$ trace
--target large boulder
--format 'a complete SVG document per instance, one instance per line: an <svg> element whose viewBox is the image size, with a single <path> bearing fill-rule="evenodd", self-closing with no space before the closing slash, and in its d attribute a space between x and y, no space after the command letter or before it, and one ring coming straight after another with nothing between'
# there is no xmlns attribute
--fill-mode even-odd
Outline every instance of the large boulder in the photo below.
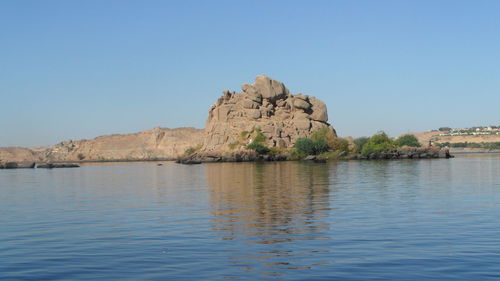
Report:
<svg viewBox="0 0 500 281"><path fill-rule="evenodd" d="M328 120L327 108L325 104L320 100L316 98L312 97L309 100L311 107L312 112L309 117L313 120L323 122L327 122Z"/></svg>
<svg viewBox="0 0 500 281"><path fill-rule="evenodd" d="M267 99L271 101L276 101L274 100L285 98L289 93L288 89L284 85L284 84L280 82L263 75L261 75L256 77L255 82L253 86L256 89L257 93L261 94L262 98Z"/></svg>

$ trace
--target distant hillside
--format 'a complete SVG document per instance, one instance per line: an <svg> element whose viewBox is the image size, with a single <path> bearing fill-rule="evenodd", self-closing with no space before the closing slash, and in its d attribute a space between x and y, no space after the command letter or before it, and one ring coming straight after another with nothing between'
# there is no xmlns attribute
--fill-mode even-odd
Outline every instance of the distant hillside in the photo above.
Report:
<svg viewBox="0 0 500 281"><path fill-rule="evenodd" d="M153 129L131 134L119 134L102 136L89 140L69 141L65 141L51 147L33 149L12 147L8 148L0 148L0 160L4 162L17 162L24 161L29 162L52 161L86 161L141 160L164 159L173 159L180 155L187 149L203 142L203 130L192 128L181 128L171 129L158 127Z"/></svg>

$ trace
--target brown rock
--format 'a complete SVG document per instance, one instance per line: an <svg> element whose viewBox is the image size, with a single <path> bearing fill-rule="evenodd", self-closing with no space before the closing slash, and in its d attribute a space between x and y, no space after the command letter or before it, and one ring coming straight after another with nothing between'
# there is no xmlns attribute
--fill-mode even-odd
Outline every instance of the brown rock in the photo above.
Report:
<svg viewBox="0 0 500 281"><path fill-rule="evenodd" d="M273 101L281 98L285 98L289 93L288 88L287 90L283 83L279 82L268 77L263 75L261 75L256 77L254 86L257 91L261 94L264 99L268 99Z"/></svg>
<svg viewBox="0 0 500 281"><path fill-rule="evenodd" d="M257 109L248 109L250 110L246 110L247 114L248 117L252 119L259 119L261 116L261 111Z"/></svg>
<svg viewBox="0 0 500 281"><path fill-rule="evenodd" d="M258 103L250 99L244 99L242 103L243 108L250 109L257 109L259 105Z"/></svg>
<svg viewBox="0 0 500 281"><path fill-rule="evenodd" d="M293 102L294 107L299 109L308 110L310 109L311 105L306 101L302 99L296 98L295 98Z"/></svg>

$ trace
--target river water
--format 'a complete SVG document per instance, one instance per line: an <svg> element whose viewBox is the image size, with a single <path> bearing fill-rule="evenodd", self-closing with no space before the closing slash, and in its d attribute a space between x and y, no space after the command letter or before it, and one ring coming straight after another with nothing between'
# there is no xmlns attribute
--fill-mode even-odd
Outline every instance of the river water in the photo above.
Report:
<svg viewBox="0 0 500 281"><path fill-rule="evenodd" d="M380 161L345 161L323 164L295 162L261 163L218 163L188 166L169 163L159 166L153 163L90 165L75 169L0 170L0 280L359 280L500 280L500 155L471 155L451 159Z"/></svg>

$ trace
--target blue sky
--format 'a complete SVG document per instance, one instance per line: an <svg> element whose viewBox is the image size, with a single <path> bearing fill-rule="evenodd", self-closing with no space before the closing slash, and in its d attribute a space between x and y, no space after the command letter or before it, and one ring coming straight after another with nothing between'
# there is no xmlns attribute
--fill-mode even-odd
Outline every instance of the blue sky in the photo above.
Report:
<svg viewBox="0 0 500 281"><path fill-rule="evenodd" d="M316 96L327 104L331 123L341 136L364 136L383 130L394 136L411 131L424 131L442 126L461 127L479 125L495 125L500 123L500 1L200 1L54 1L2 0L0 6L0 146L31 146L50 145L66 139L92 138L104 134L136 132L158 126L167 127L193 126L203 129L208 109L224 89L239 90L242 83L253 82L255 75L265 74L283 82L294 93L300 92Z"/></svg>

